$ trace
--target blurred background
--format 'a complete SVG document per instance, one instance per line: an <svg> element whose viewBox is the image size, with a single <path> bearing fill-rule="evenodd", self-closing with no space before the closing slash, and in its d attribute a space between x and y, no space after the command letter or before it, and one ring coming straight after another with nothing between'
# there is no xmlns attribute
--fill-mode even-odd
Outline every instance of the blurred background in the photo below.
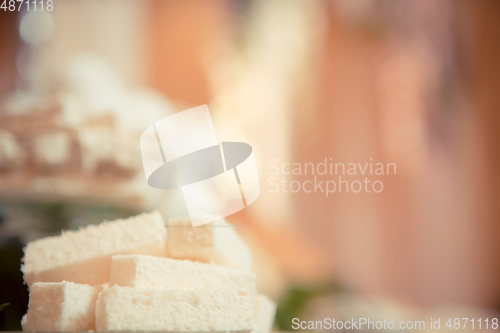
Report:
<svg viewBox="0 0 500 333"><path fill-rule="evenodd" d="M261 196L254 204L228 218L253 249L259 289L279 303L275 330L292 330L292 319L315 320L330 317L345 319L364 317L398 321L410 318L494 318L500 307L500 116L500 2L493 0L209 0L104 0L53 1L53 11L0 10L0 303L10 303L0 313L0 330L18 330L29 299L19 269L23 246L29 241L86 225L158 208L165 217L187 214L182 197L177 191L149 188L141 166L139 135L154 122L191 107L208 103L219 141L245 141L254 147L261 180ZM321 163L327 158L339 163L396 163L397 173L371 178L383 181L382 193L317 193L273 191L270 163ZM279 177L302 182L311 176L281 173Z"/></svg>

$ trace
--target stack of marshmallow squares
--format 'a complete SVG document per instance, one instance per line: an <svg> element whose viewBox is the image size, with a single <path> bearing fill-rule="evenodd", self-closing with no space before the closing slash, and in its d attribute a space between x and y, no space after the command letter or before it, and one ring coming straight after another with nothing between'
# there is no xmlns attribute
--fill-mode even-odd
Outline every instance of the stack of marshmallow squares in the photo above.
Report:
<svg viewBox="0 0 500 333"><path fill-rule="evenodd" d="M125 219L88 226L77 231L67 231L58 236L44 238L27 244L21 268L30 293L29 308L22 320L23 331L83 332L91 331L237 332L267 333L271 330L274 319L275 307L273 302L256 291L256 276L252 269L252 257L248 248L231 225L222 220L198 227L192 227L189 217L170 219L167 228L158 211Z"/></svg>

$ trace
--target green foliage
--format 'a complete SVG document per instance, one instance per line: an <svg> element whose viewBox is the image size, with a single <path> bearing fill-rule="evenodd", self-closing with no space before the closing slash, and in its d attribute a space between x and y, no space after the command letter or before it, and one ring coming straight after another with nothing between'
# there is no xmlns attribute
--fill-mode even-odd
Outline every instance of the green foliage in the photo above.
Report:
<svg viewBox="0 0 500 333"><path fill-rule="evenodd" d="M8 303L3 303L5 304L1 304L0 307L0 312L2 310L10 304Z"/></svg>
<svg viewBox="0 0 500 333"><path fill-rule="evenodd" d="M309 287L297 286L290 288L287 295L283 300L279 302L276 314L276 326L279 330L288 331L293 331L292 326L291 327L293 318L300 317L300 313L304 310L309 302L315 297L329 295L337 295L345 291L345 289L337 283L333 282L333 283L322 286Z"/></svg>

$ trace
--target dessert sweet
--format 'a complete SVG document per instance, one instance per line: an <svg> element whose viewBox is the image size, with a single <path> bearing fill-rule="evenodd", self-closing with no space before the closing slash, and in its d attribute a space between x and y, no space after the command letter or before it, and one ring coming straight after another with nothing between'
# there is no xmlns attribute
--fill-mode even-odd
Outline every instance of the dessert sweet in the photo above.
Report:
<svg viewBox="0 0 500 333"><path fill-rule="evenodd" d="M79 332L95 330L95 307L98 296L102 289L102 286L91 286L64 281L56 283L48 283L38 282L33 284L30 289L30 295L28 313L23 317L22 324L23 331L48 332L52 331L61 332Z"/></svg>
<svg viewBox="0 0 500 333"><path fill-rule="evenodd" d="M223 265L248 271L252 270L252 256L249 248L239 236L234 227L223 219L204 225L193 227L189 216L170 218L167 224L169 232L169 252L173 258L182 259L186 259Z"/></svg>
<svg viewBox="0 0 500 333"><path fill-rule="evenodd" d="M269 333L273 326L275 316L276 308L276 304L272 301L266 296L262 294L257 294L255 298L254 309L254 314L255 322L254 329L253 333Z"/></svg>
<svg viewBox="0 0 500 333"><path fill-rule="evenodd" d="M178 259L168 258L167 231L160 213L155 212L119 220L64 233L60 236L41 239L26 245L22 268L25 281L29 287L30 297L28 310L21 323L24 331L39 331L68 332L85 331L214 332L268 333L273 325L275 304L263 295L257 294L255 273L251 271L251 253L232 226L222 220L215 224L193 228L186 218L176 219L178 228L170 228L170 235L173 239L173 249Z"/></svg>
<svg viewBox="0 0 500 333"><path fill-rule="evenodd" d="M127 287L113 286L102 291L99 296L96 307L96 331L154 331L195 332L220 332L237 331L243 333L250 333L253 329L254 324L253 309L253 295L229 289L209 290L150 289L136 289Z"/></svg>
<svg viewBox="0 0 500 333"><path fill-rule="evenodd" d="M36 282L60 282L64 280L82 284L99 285L109 281L111 256L117 254L145 254L157 256L167 256L166 237L166 231L163 220L158 212L148 213L126 219L109 222L104 222L98 225L90 225L77 231L67 231L58 236L44 238L27 244L24 250L23 263L21 269L24 275L25 283L29 286Z"/></svg>
<svg viewBox="0 0 500 333"><path fill-rule="evenodd" d="M256 292L256 278L255 273L244 271L222 266L197 262L186 260L178 260L167 258L154 257L145 255L117 255L112 257L111 264L111 271L109 284L135 288L149 288L188 289L210 290L211 289L222 289L226 288L254 293Z"/></svg>

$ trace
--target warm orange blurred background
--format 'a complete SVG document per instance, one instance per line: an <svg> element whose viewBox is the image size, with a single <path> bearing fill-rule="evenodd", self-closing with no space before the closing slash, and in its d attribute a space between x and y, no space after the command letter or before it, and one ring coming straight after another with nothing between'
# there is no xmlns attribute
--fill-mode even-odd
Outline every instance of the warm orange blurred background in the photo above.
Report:
<svg viewBox="0 0 500 333"><path fill-rule="evenodd" d="M161 191L148 187L142 169L138 140L140 133L152 123L175 112L203 104L209 105L219 141L244 141L254 146L261 182L261 196L246 209L229 217L254 251L259 288L280 303L275 329L288 330L294 317L317 319L325 315L349 318L367 313L383 318L484 316L492 318L500 306L500 118L500 2L493 0L355 0L190 0L186 1L136 0L55 0L53 12L0 11L0 303L12 304L0 312L0 330L16 330L28 300L18 267L22 247L28 241L84 225L158 208L166 218L187 213L180 194L172 190ZM275 192L274 165L280 168L278 179L303 184L314 176L287 174L293 163L323 163L326 159L335 163L394 163L397 172L369 177L384 183L381 193L310 193L282 188ZM362 181L362 175L344 177Z"/></svg>

